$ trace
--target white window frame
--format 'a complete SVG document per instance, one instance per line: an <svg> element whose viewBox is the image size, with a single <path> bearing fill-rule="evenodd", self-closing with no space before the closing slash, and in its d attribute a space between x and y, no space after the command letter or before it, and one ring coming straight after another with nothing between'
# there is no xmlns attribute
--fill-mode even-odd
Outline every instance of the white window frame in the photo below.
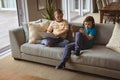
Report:
<svg viewBox="0 0 120 80"><path fill-rule="evenodd" d="M78 12L78 14L79 16L84 16L85 13L83 8L83 2L84 0L78 0L78 9L75 9L75 2L74 2L75 0L71 0L71 1L70 0L62 0L62 1L65 1L61 3L64 3L65 5L64 5L65 7L64 8L65 9L65 14L64 15L67 15L65 17L70 23L71 19L70 19L70 12L72 10L72 11ZM87 13L91 13L93 10L92 10L92 0L89 0L90 6L89 10L87 10ZM73 3L72 5L71 3ZM70 10L70 9L72 9ZM88 7L89 7L89 6Z"/></svg>
<svg viewBox="0 0 120 80"><path fill-rule="evenodd" d="M21 24L25 23L29 21L28 13L27 0L16 0L17 4L18 15L19 25L23 25Z"/></svg>

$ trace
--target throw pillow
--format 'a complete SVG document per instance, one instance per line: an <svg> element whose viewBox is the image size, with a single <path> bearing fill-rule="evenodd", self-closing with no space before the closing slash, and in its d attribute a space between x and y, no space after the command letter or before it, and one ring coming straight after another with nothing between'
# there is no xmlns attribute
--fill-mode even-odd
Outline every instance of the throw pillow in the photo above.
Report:
<svg viewBox="0 0 120 80"><path fill-rule="evenodd" d="M70 24L69 31L68 32L67 39L71 42L75 41L75 35L77 31L79 31L80 26L79 28L79 26Z"/></svg>
<svg viewBox="0 0 120 80"><path fill-rule="evenodd" d="M38 23L47 22L45 21L53 22L50 20L44 19L40 19L38 20L25 23L22 23L22 25L25 35L26 42L30 41L29 40L29 33L28 24L32 23L36 24L34 23Z"/></svg>
<svg viewBox="0 0 120 80"><path fill-rule="evenodd" d="M27 42L32 43L33 43L37 40L39 40L43 38L40 36L40 32L45 32L47 29L50 23L49 21L43 21L45 22L37 23L28 23L29 35L29 41Z"/></svg>
<svg viewBox="0 0 120 80"><path fill-rule="evenodd" d="M106 46L106 47L111 49L119 53L120 53L120 23L116 23L111 37L107 45Z"/></svg>

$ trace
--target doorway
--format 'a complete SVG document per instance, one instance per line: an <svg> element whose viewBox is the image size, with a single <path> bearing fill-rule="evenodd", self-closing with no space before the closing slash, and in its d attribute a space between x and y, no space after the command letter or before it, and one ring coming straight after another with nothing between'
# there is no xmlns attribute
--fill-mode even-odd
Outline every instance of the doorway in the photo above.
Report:
<svg viewBox="0 0 120 80"><path fill-rule="evenodd" d="M1 33L0 38L0 54L1 56L3 52L8 50L9 49L10 49L9 32L9 30L14 28L18 27L18 20L17 11L16 4L16 0L0 0L0 35Z"/></svg>

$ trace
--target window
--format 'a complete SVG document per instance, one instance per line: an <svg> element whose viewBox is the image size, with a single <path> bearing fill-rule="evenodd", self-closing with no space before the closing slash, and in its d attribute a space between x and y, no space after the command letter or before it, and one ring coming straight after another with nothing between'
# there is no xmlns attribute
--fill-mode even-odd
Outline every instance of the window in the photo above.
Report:
<svg viewBox="0 0 120 80"><path fill-rule="evenodd" d="M90 13L91 7L91 1L93 0L62 0L62 9L64 13L64 18L68 20L70 22L75 21L73 20L84 15L87 13Z"/></svg>
<svg viewBox="0 0 120 80"><path fill-rule="evenodd" d="M6 10L15 10L16 8L16 0L1 0L1 9Z"/></svg>
<svg viewBox="0 0 120 80"><path fill-rule="evenodd" d="M1 33L0 38L0 55L5 51L9 49L10 49L9 35L8 31L11 29L18 27L18 19L16 5L16 0L0 0L0 35Z"/></svg>
<svg viewBox="0 0 120 80"><path fill-rule="evenodd" d="M76 0L74 1L75 5L74 3L75 6L75 9L79 9L78 6L78 0Z"/></svg>

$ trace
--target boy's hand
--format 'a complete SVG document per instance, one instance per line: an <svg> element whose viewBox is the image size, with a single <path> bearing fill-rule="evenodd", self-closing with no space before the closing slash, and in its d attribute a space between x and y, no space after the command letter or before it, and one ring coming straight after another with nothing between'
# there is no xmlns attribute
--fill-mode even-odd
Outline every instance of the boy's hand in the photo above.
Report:
<svg viewBox="0 0 120 80"><path fill-rule="evenodd" d="M80 28L79 31L84 34L85 32L83 28Z"/></svg>

